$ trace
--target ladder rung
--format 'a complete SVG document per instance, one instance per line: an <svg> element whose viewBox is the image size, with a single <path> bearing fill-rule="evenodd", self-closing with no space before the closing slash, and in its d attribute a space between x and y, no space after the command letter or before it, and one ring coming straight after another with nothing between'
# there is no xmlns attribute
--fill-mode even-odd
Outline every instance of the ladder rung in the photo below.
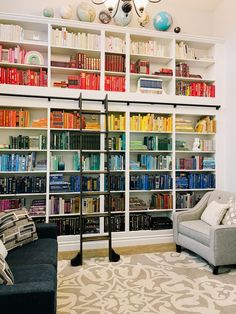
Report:
<svg viewBox="0 0 236 314"><path fill-rule="evenodd" d="M83 214L83 218L98 217L108 217L109 215L109 213L107 212L105 213L89 213Z"/></svg>
<svg viewBox="0 0 236 314"><path fill-rule="evenodd" d="M109 192L101 191L83 191L82 194L85 195L109 195Z"/></svg>
<svg viewBox="0 0 236 314"><path fill-rule="evenodd" d="M110 239L109 235L106 235L102 236L94 236L86 237L82 237L82 242L88 242L97 241L108 240Z"/></svg>

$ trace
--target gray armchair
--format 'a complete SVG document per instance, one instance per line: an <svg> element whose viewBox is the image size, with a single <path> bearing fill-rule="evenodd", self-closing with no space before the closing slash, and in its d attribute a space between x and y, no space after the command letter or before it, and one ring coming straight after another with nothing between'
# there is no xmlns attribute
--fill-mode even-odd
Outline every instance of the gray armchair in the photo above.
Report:
<svg viewBox="0 0 236 314"><path fill-rule="evenodd" d="M213 274L218 274L219 265L220 266L236 264L236 225L221 225L212 226L201 220L200 218L204 210L210 202L215 201L219 203L227 203L231 197L236 198L236 194L218 190L206 193L197 205L193 208L187 211L174 213L173 218L173 222L174 240L176 244L176 251L181 253L181 247L186 248L196 253L206 260L213 268Z"/></svg>

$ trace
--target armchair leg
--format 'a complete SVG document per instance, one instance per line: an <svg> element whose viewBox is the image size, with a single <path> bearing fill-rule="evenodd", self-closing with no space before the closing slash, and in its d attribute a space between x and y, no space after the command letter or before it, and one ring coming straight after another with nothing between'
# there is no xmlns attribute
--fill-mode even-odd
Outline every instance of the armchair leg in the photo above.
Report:
<svg viewBox="0 0 236 314"><path fill-rule="evenodd" d="M181 253L181 246L176 244L176 251L177 253Z"/></svg>
<svg viewBox="0 0 236 314"><path fill-rule="evenodd" d="M219 266L213 266L213 274L216 275L218 274Z"/></svg>

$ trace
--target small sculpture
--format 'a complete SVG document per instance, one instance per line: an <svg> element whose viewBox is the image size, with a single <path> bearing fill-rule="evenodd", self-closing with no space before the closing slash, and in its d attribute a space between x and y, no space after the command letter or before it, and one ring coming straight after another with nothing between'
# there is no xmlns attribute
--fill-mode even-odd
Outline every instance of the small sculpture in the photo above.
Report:
<svg viewBox="0 0 236 314"><path fill-rule="evenodd" d="M181 29L180 27L175 27L174 30L175 33L180 33Z"/></svg>
<svg viewBox="0 0 236 314"><path fill-rule="evenodd" d="M195 138L194 141L192 150L195 151L200 151L201 150L200 147L200 138Z"/></svg>

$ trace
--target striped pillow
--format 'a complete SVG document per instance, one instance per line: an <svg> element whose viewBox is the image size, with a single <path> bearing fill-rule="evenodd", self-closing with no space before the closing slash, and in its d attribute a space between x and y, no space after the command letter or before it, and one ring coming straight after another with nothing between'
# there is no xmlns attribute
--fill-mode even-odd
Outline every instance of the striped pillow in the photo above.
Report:
<svg viewBox="0 0 236 314"><path fill-rule="evenodd" d="M3 257L4 256L0 255L0 286L1 284L6 285L13 285L14 281L14 278L12 273L7 263Z"/></svg>
<svg viewBox="0 0 236 314"><path fill-rule="evenodd" d="M32 219L28 214L27 209L18 209L20 210L15 210L3 213L0 213L0 238L8 251L15 248L26 244L38 239L35 225Z"/></svg>

